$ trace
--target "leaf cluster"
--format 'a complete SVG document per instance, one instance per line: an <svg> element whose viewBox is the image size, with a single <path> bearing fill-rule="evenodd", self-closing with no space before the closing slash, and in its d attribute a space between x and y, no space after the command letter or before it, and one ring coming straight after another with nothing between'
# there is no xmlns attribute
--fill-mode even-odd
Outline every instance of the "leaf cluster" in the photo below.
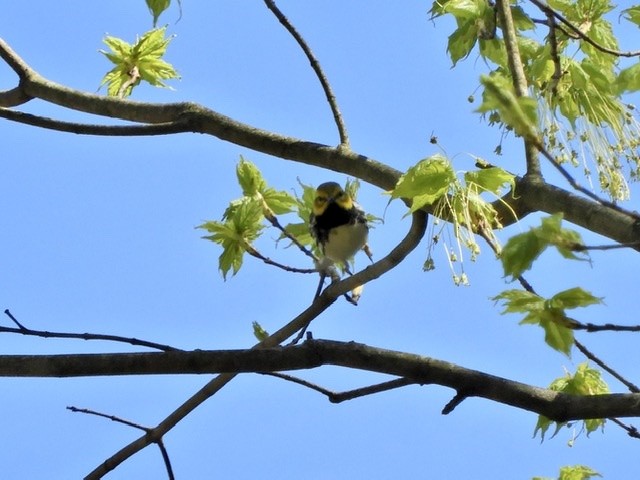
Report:
<svg viewBox="0 0 640 480"><path fill-rule="evenodd" d="M156 87L168 87L162 82L164 80L180 78L174 67L163 59L169 44L174 37L165 37L166 26L148 31L136 40L135 44L130 44L119 38L107 35L103 41L109 47L110 51L100 50L115 66L104 76L101 86L106 84L108 95L124 98L130 95L135 87L143 80Z"/></svg>
<svg viewBox="0 0 640 480"><path fill-rule="evenodd" d="M519 324L530 324L539 325L545 331L545 341L550 347L563 353L569 355L574 342L573 328L577 323L566 314L566 310L602 303L602 299L595 296L579 287L575 287L560 292L547 299L529 291L516 289L507 290L492 298L497 302L501 301L504 307L502 314L511 313L524 313L525 315Z"/></svg>
<svg viewBox="0 0 640 480"><path fill-rule="evenodd" d="M480 82L483 88L483 102L478 111L488 116L490 124L498 124L507 131L512 130L526 139L542 143L553 152L558 162L571 162L574 166L585 165L584 173L589 176L594 165L600 187L615 200L628 199L629 191L621 171L626 163L632 178L640 177L640 157L638 153L640 126L633 114L633 108L623 100L622 94L640 90L640 62L623 62L618 51L619 46L608 17L614 7L609 0L550 0L545 10L527 12L515 2L511 6L511 14L517 35L516 44L529 88L529 97L523 98L514 97L508 56L500 28L495 22L496 12L492 3L484 0L436 0L431 9L432 16L452 15L457 27L449 37L448 52L454 66L475 50L490 68L489 74L481 77ZM621 18L638 25L640 21L640 8L635 6L621 11ZM548 34L542 38L533 19L545 14Z"/></svg>
<svg viewBox="0 0 640 480"><path fill-rule="evenodd" d="M593 395L606 394L610 393L609 387L603 380L599 371L594 369L590 368L587 362L579 364L574 375L567 374L555 380L550 384L549 389L555 391L573 395ZM569 426L568 422L556 422L540 415L534 431L534 437L539 431L542 441L550 426L555 423L556 427L552 437L556 435L562 427ZM599 428L603 428L607 419L587 419L582 421L584 429L588 435Z"/></svg>
<svg viewBox="0 0 640 480"><path fill-rule="evenodd" d="M296 199L286 192L276 190L269 186L259 170L254 164L241 157L236 169L236 176L243 193L242 197L231 202L223 214L222 221L208 221L198 227L212 233L204 237L222 246L223 250L219 258L219 268L225 280L230 270L234 276L241 268L243 261L244 253L259 256L253 245L256 239L260 237L265 227L265 219L274 220L276 215L289 213L293 211L297 203Z"/></svg>
<svg viewBox="0 0 640 480"><path fill-rule="evenodd" d="M576 260L588 260L587 252L576 253L584 244L579 233L573 230L562 227L562 214L558 213L542 219L539 227L532 228L527 232L511 237L503 248L501 255L501 260L505 276L515 279L530 268L535 260L549 247L554 247L564 258Z"/></svg>
<svg viewBox="0 0 640 480"><path fill-rule="evenodd" d="M557 480L588 480L594 477L602 477L599 473L593 470L589 467L581 465L576 465L574 466L565 466L561 467L559 477L558 475ZM533 477L533 480L555 480L550 478L546 477Z"/></svg>
<svg viewBox="0 0 640 480"><path fill-rule="evenodd" d="M450 160L441 154L435 154L420 161L401 176L395 187L390 193L392 199L401 198L410 203L409 213L425 208L430 209L436 217L444 219L452 226L454 239L461 257L462 246L470 251L472 260L481 252L475 238L475 232L481 232L497 243L493 230L501 227L496 210L481 194L487 193L495 197L501 195L506 188L514 188L515 180L513 175L501 168L487 165L478 159L478 170L466 171L460 179ZM425 263L424 270L430 270L436 267L430 251L440 237L440 233L432 235L429 255ZM466 274L454 274L454 283L459 284L466 284ZM457 256L451 253L447 256L450 264L457 261Z"/></svg>

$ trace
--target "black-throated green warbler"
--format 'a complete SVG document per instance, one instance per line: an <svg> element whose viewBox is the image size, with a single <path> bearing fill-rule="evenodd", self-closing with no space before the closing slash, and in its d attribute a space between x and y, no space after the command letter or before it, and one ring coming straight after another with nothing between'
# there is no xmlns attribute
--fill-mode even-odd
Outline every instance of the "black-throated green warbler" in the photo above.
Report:
<svg viewBox="0 0 640 480"><path fill-rule="evenodd" d="M310 220L310 230L323 256L319 261L318 270L325 271L335 263L342 264L349 273L348 261L362 248L371 260L372 257L367 245L368 231L369 230L364 212L354 201L348 193L336 182L326 182L317 187Z"/></svg>

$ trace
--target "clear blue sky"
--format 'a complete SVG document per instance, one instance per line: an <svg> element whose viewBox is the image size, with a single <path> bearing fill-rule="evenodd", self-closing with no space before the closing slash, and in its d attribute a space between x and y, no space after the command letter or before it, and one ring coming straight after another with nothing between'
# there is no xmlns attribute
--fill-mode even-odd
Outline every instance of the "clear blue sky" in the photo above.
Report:
<svg viewBox="0 0 640 480"><path fill-rule="evenodd" d="M147 339L188 349L246 348L254 343L250 322L257 320L270 332L286 323L311 301L317 278L288 275L248 258L239 275L224 282L217 270L218 247L201 239L196 226L209 219L219 219L228 201L240 195L233 170L240 155L256 163L276 189L296 189L298 177L307 184L347 179L330 172L276 159L201 135L142 138L97 138L45 131L1 121L0 192L0 308L8 308L30 328L60 331L108 333ZM468 399L447 417L439 413L455 392L438 386L412 387L338 405L309 390L268 377L244 374L177 426L165 440L178 479L222 478L446 478L519 479L556 475L561 465L587 464L609 479L630 478L639 445L613 424L568 448L571 431L563 430L552 440L531 439L537 416L480 399ZM522 153L519 141L506 140L503 157L492 156L500 134L483 123L467 100L485 66L473 57L452 71L445 50L450 21L429 22L429 2L333 2L279 2L314 50L333 85L355 150L403 170L439 149L428 142L433 132L460 171L473 167L469 152L522 173ZM517 326L518 317L500 316L489 298L507 287L492 253L485 248L478 262L464 264L472 286L454 287L443 253L436 250L437 270L423 274L426 243L389 275L367 286L358 308L340 301L310 327L316 337L359 342L426 355L543 387L584 360L577 352L571 360L545 347L541 330ZM176 37L166 55L183 76L173 91L139 87L135 99L162 102L192 100L251 125L334 146L338 135L316 79L297 46L261 2L184 2L181 21L175 7L160 19ZM2 379L0 460L3 478L78 479L140 433L109 421L65 411L67 405L90 408L152 426L210 379L206 376L75 379ZM143 1L117 0L106 5L68 0L63 7L47 2L12 2L2 8L0 35L39 73L62 84L93 92L111 64L97 52L106 33L131 41L152 25ZM593 263L568 263L549 253L528 277L540 292L549 295L579 285L606 299L606 305L579 312L581 321L635 324L637 254L622 252L593 253ZM387 222L371 232L370 244L378 258L391 249L409 227L402 204L387 206L380 190L364 185L358 201ZM580 340L632 380L638 380L640 355L635 336L605 333L579 336ZM0 335L0 353L132 352L126 345L24 338ZM165 478L158 449L148 448L118 468L108 479ZM334 390L354 388L383 380L377 376L327 367L302 375ZM308 260L292 250L272 249L274 231L258 243L267 255L304 268ZM33 101L24 110L71 120L100 121ZM503 240L539 221L534 216L500 234ZM16 76L0 67L0 89L13 88ZM589 243L607 243L591 235Z"/></svg>

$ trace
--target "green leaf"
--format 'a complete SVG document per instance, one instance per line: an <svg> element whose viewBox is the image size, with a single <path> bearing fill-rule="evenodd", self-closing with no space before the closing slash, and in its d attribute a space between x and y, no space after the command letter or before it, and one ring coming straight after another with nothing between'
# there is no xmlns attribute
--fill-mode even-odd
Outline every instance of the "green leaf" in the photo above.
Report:
<svg viewBox="0 0 640 480"><path fill-rule="evenodd" d="M567 466L561 467L560 471L560 475L557 480L588 480L593 477L603 477L599 473L593 470L589 467L581 465L574 466Z"/></svg>
<svg viewBox="0 0 640 480"><path fill-rule="evenodd" d="M622 11L624 18L631 22L636 24L636 25L640 26L640 6L633 6L633 7L626 9Z"/></svg>
<svg viewBox="0 0 640 480"><path fill-rule="evenodd" d="M258 341L262 341L269 337L269 333L256 321L252 322L253 331L254 335Z"/></svg>
<svg viewBox="0 0 640 480"><path fill-rule="evenodd" d="M636 64L628 68L622 70L618 76L617 76L615 85L617 93L631 92L635 91L640 90L640 63L636 63Z"/></svg>
<svg viewBox="0 0 640 480"><path fill-rule="evenodd" d="M528 30L532 30L535 28L535 24L532 20L524 11L521 6L512 6L511 9L514 25L517 30L523 31Z"/></svg>
<svg viewBox="0 0 640 480"><path fill-rule="evenodd" d="M146 3L149 9L153 16L153 26L156 27L157 21L162 12L164 12L170 5L170 0L146 0Z"/></svg>
<svg viewBox="0 0 640 480"><path fill-rule="evenodd" d="M432 204L446 194L456 177L450 162L441 155L437 154L422 160L417 164L409 169L399 180L395 188L391 193L391 198L404 198L411 199L412 203L410 211L414 212L427 205Z"/></svg>
<svg viewBox="0 0 640 480"><path fill-rule="evenodd" d="M499 74L495 74L490 76L482 75L480 80L485 88L483 95L483 104L476 110L480 112L497 111L503 123L510 127L519 135L525 139L539 144L540 142L537 130L537 103L535 99L527 96L517 97L514 92L511 82L505 77Z"/></svg>
<svg viewBox="0 0 640 480"><path fill-rule="evenodd" d="M292 212L296 204L296 199L288 193L284 191L278 191L268 186L262 193L262 197L268 208L276 215L280 215Z"/></svg>
<svg viewBox="0 0 640 480"><path fill-rule="evenodd" d="M210 221L203 224L198 227L208 231L213 234L204 237L222 246L223 251L219 258L219 268L226 280L228 272L232 271L233 275L237 274L242 265L244 253L251 248L251 244L260 234L264 227L262 223L263 215L261 203L253 198L245 197L241 200L236 202L233 208L225 212L226 217L224 222Z"/></svg>
<svg viewBox="0 0 640 480"><path fill-rule="evenodd" d="M243 195L250 197L262 192L266 187L267 184L257 166L251 162L246 160L241 156L236 168L236 174L238 182L242 189Z"/></svg>
<svg viewBox="0 0 640 480"><path fill-rule="evenodd" d="M110 48L111 52L100 50L115 66L103 78L100 86L107 85L107 92L109 96L117 96L123 98L130 95L134 87L138 85L143 80L156 87L166 87L162 80L180 78L173 66L160 58L166 53L168 46L173 37L165 38L166 26L148 31L132 45L115 37L107 36L103 41Z"/></svg>
<svg viewBox="0 0 640 480"><path fill-rule="evenodd" d="M602 304L602 298L595 297L595 296L579 287L575 287L561 292L553 296L549 301L554 308L569 309L584 307L595 304Z"/></svg>
<svg viewBox="0 0 640 480"><path fill-rule="evenodd" d="M501 256L505 276L516 278L531 267L534 260L549 246L554 246L564 258L576 260L588 260L588 253L582 252L583 257L578 257L574 251L578 246L583 245L582 238L578 232L562 228L562 214L555 214L542 219L540 227L533 228L529 231L510 238L502 251Z"/></svg>
<svg viewBox="0 0 640 480"><path fill-rule="evenodd" d="M546 310L543 315L540 315L540 326L545 330L545 342L552 348L569 356L572 347L574 343L574 337L573 330L567 327L562 324L565 317L564 312L552 310Z"/></svg>
<svg viewBox="0 0 640 480"><path fill-rule="evenodd" d="M500 256L503 267L505 277L510 276L515 279L525 271L530 269L533 262L547 248L547 243L538 236L535 231L531 230L530 231L510 238L507 242L502 251Z"/></svg>
<svg viewBox="0 0 640 480"><path fill-rule="evenodd" d="M501 193L502 188L506 185L512 188L515 188L515 176L501 168L497 167L490 167L474 171L465 173L464 177L467 184L473 183L481 188L482 190L491 192L497 195Z"/></svg>
<svg viewBox="0 0 640 480"><path fill-rule="evenodd" d="M599 395L611 393L609 387L602 379L600 371L590 368L587 362L579 364L574 375L567 374L562 377L556 379L550 384L549 389L555 391L573 395ZM583 421L585 429L588 434L604 426L606 419L589 419ZM540 416L534 432L534 437L539 430L544 441L544 434L553 422L546 417ZM556 434L560 428L566 425L566 422L556 423Z"/></svg>
<svg viewBox="0 0 640 480"><path fill-rule="evenodd" d="M544 299L533 293L524 290L514 289L502 292L491 299L496 302L502 300L505 308L501 313L503 314L510 313L525 313L540 310L544 307Z"/></svg>
<svg viewBox="0 0 640 480"><path fill-rule="evenodd" d="M454 66L459 60L467 57L475 45L478 38L478 31L474 20L468 20L460 26L449 36L447 50Z"/></svg>

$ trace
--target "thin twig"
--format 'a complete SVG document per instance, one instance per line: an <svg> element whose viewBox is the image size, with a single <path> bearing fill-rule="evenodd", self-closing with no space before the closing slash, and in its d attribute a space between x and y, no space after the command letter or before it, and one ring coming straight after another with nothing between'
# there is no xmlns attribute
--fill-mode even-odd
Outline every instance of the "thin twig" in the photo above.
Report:
<svg viewBox="0 0 640 480"><path fill-rule="evenodd" d="M610 418L607 420L609 420L616 424L620 427L626 431L629 436L636 439L640 439L640 433L636 427L624 424L623 422L616 418Z"/></svg>
<svg viewBox="0 0 640 480"><path fill-rule="evenodd" d="M550 152L548 152L541 142L538 142L537 148L542 154L560 173L574 189L582 193L591 199L604 206L623 214L634 218L640 220L640 214L627 210L612 202L600 197L588 189L580 185L566 169L558 162L556 160Z"/></svg>
<svg viewBox="0 0 640 480"><path fill-rule="evenodd" d="M287 18L278 8L273 0L264 0L265 5L270 9L279 21L292 36L301 48L308 59L310 64L321 84L330 107L340 136L340 145L345 148L349 148L349 140L346 128L334 94L330 85L317 59L304 39Z"/></svg>
<svg viewBox="0 0 640 480"><path fill-rule="evenodd" d="M580 342L578 340L574 340L574 343L578 350L604 370L614 377L628 388L630 392L635 393L640 393L640 389L636 385L631 382L627 380L614 370L608 366L599 358L589 350Z"/></svg>
<svg viewBox="0 0 640 480"><path fill-rule="evenodd" d="M265 218L288 239L302 251L305 255L309 257L315 262L318 260L311 250L299 242L299 240L284 228L275 215L265 215Z"/></svg>
<svg viewBox="0 0 640 480"><path fill-rule="evenodd" d="M149 428L119 417L98 412L90 409L80 408L72 406L68 406L67 409L75 413L82 413L96 416L108 419L117 423L120 423L143 431L147 434L153 430ZM169 480L175 480L175 478L168 453L161 437L152 441L160 448L160 450L167 472Z"/></svg>
<svg viewBox="0 0 640 480"><path fill-rule="evenodd" d="M312 269L304 269L295 267L291 267L280 263L273 260L263 255L253 247L248 247L246 250L247 253L255 258L262 260L266 264L274 266L288 272L308 274L317 272L316 268Z"/></svg>
<svg viewBox="0 0 640 480"><path fill-rule="evenodd" d="M589 246L578 244L571 246L571 250L579 252L591 250L599 250L604 251L617 249L630 248L636 248L640 246L640 242L628 242L630 243L625 243L605 245Z"/></svg>
<svg viewBox="0 0 640 480"><path fill-rule="evenodd" d="M48 331L34 330L26 327L19 322L17 320L7 308L4 312L13 322L17 324L19 328L4 327L0 326L0 333L15 333L28 336L34 336L44 338L66 338L86 340L93 340L110 341L123 343L155 349L162 351L181 351L181 349L167 345L134 338L128 338L120 336L104 334L82 333L54 332Z"/></svg>
<svg viewBox="0 0 640 480"><path fill-rule="evenodd" d="M335 392L313 383L300 378L289 375L276 372L258 372L261 374L275 377L300 385L318 392L326 396L331 403L338 403L398 388L418 383L406 378L400 378L364 387L342 392Z"/></svg>
<svg viewBox="0 0 640 480"><path fill-rule="evenodd" d="M10 311L9 309L5 309L4 313L18 326L20 330L29 330L21 324L13 315Z"/></svg>

